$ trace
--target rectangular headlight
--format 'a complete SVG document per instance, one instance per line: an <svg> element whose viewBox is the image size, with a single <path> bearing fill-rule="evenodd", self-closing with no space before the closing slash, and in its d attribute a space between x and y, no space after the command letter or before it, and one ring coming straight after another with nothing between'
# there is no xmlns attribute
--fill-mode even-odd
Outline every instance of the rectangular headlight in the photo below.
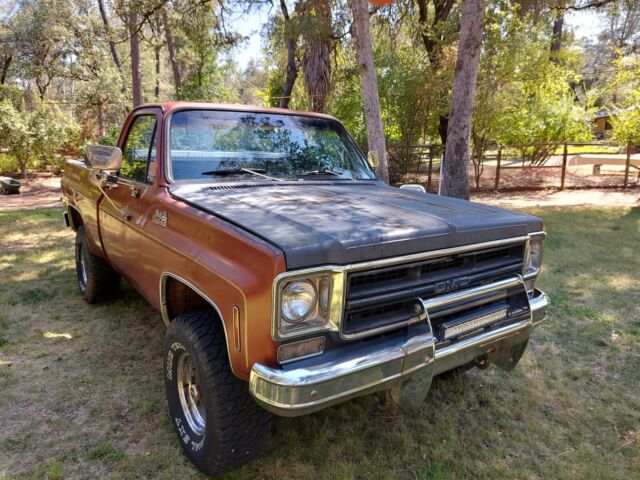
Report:
<svg viewBox="0 0 640 480"><path fill-rule="evenodd" d="M273 339L281 340L303 336L308 334L337 329L340 314L342 285L341 283L343 276L332 272L315 272L311 273L285 274L277 279L274 288Z"/></svg>

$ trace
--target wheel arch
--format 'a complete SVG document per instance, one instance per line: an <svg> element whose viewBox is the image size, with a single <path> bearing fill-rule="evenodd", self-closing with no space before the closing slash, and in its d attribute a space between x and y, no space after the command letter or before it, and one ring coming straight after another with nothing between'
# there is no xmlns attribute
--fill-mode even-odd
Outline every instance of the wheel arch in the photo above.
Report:
<svg viewBox="0 0 640 480"><path fill-rule="evenodd" d="M70 226L73 230L73 231L77 231L79 227L84 225L82 217L79 211L75 207L71 205L67 205L67 211L69 216L69 220Z"/></svg>
<svg viewBox="0 0 640 480"><path fill-rule="evenodd" d="M212 308L224 333L228 359L234 375L238 376L234 366L230 353L231 346L229 343L229 338L223 314L217 304L192 283L179 275L169 272L162 272L159 284L160 296L160 309L163 321L168 328L173 318L179 315L201 309Z"/></svg>

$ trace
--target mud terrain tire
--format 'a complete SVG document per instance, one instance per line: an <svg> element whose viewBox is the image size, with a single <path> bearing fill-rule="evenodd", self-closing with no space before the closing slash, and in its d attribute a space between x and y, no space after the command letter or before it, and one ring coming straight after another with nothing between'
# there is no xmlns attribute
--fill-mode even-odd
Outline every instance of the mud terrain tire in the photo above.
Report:
<svg viewBox="0 0 640 480"><path fill-rule="evenodd" d="M271 415L255 403L248 390L248 384L234 376L229 363L225 335L221 324L212 311L199 311L178 316L172 322L167 331L164 349L164 372L167 397L171 420L186 456L205 474L212 475L238 467L250 461L263 451L270 428Z"/></svg>

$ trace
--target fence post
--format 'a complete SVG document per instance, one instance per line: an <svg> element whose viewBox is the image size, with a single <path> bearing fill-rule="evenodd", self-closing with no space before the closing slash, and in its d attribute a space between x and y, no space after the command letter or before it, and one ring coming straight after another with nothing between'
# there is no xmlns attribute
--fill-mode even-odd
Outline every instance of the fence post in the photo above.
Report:
<svg viewBox="0 0 640 480"><path fill-rule="evenodd" d="M562 166L561 177L561 183L560 190L564 190L567 164L568 150L567 144L566 142L564 143L563 154Z"/></svg>
<svg viewBox="0 0 640 480"><path fill-rule="evenodd" d="M496 192L499 190L500 172L501 163L502 151L502 145L499 145L498 147L497 162L495 180L495 186L494 188Z"/></svg>
<svg viewBox="0 0 640 480"><path fill-rule="evenodd" d="M624 178L624 188L628 188L628 181L630 165L631 155L632 146L630 140L627 144L626 155L625 177Z"/></svg>
<svg viewBox="0 0 640 480"><path fill-rule="evenodd" d="M433 155L433 145L429 145L429 160L428 173L427 192L429 192L431 187L432 179L432 175Z"/></svg>

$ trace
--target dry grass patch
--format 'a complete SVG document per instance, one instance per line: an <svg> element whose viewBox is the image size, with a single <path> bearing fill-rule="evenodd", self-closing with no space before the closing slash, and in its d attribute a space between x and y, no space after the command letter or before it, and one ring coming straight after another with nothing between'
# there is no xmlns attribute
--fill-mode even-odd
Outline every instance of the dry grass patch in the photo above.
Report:
<svg viewBox="0 0 640 480"><path fill-rule="evenodd" d="M536 331L520 366L510 374L494 369L474 371L445 380L436 379L420 416L405 416L396 410L380 410L370 396L299 419L276 419L265 457L223 478L376 479L533 478L640 478L640 309L639 207L596 210L541 209L549 234L540 287L549 291L553 299L549 321ZM117 301L95 307L84 304L76 293L72 232L63 228L59 209L0 214L0 478L202 478L181 453L167 414L161 370L164 327L160 317L129 287ZM22 245L19 252L5 242L10 240Z"/></svg>

